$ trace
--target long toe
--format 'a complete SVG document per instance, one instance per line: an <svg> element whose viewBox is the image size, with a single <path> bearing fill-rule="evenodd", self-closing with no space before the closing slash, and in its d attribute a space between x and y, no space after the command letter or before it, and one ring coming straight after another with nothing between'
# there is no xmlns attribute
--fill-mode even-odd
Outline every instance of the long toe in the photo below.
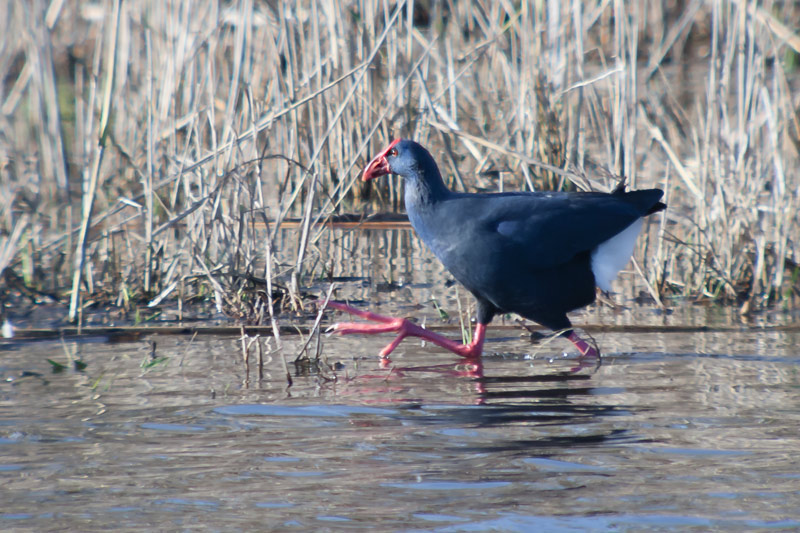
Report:
<svg viewBox="0 0 800 533"><path fill-rule="evenodd" d="M342 335L349 334L374 334L396 332L400 332L404 330L404 319L394 319L390 321L376 324L364 323L346 322L334 324L331 328L334 332Z"/></svg>
<svg viewBox="0 0 800 533"><path fill-rule="evenodd" d="M341 302L329 301L327 305L327 308L336 310L368 320L376 322L387 323L397 320L394 317L390 317L371 312L372 311L363 310L350 306Z"/></svg>

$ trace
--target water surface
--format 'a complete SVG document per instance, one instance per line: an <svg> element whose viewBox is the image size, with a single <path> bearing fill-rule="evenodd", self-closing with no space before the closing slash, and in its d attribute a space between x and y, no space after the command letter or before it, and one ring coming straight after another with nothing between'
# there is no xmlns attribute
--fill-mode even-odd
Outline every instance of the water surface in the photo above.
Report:
<svg viewBox="0 0 800 533"><path fill-rule="evenodd" d="M166 358L153 365L151 340L122 344L48 342L5 344L0 352L0 528L7 530L187 529L330 530L525 531L641 530L646 529L718 530L793 529L800 527L800 379L797 374L799 335L788 332L602 334L598 339L607 356L597 373L571 376L562 372L570 363L561 359L559 340L541 349L504 330L489 342L483 378L472 377L454 356L407 340L386 369L374 355L389 338L324 338L323 352L336 373L299 372L289 363L294 383L290 387L276 352L266 357L264 379L258 382L253 364L247 387L237 338L158 337L156 356ZM74 351L87 368L53 374L47 358L67 361L65 350ZM285 339L286 360L294 359L295 340Z"/></svg>

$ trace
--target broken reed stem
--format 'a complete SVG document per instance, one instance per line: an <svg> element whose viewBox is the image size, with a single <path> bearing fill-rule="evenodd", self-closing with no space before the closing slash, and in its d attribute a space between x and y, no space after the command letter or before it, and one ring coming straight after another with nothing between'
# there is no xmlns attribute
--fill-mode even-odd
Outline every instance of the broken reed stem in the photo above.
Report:
<svg viewBox="0 0 800 533"><path fill-rule="evenodd" d="M240 332L241 354L244 367L244 380L245 386L249 385L249 347L247 343L248 338L249 338L245 331L244 326L240 326Z"/></svg>
<svg viewBox="0 0 800 533"><path fill-rule="evenodd" d="M329 287L324 300L319 305L316 318L307 338L298 353L297 359L299 359L304 352L307 352L308 346L315 337L319 338L320 332L320 327L322 319L328 303L335 288L335 284L331 284Z"/></svg>
<svg viewBox="0 0 800 533"><path fill-rule="evenodd" d="M263 347L260 341L257 343L258 353L257 364L258 372L258 376L259 382L263 380L264 374L264 368Z"/></svg>
<svg viewBox="0 0 800 533"><path fill-rule="evenodd" d="M258 378L260 382L263 378L263 350L261 344L261 335L256 335L252 337L247 334L244 326L240 326L240 337L242 358L243 360L245 372L245 377L244 382L245 388L249 387L250 379L250 351L253 344L257 346L258 350L257 359Z"/></svg>
<svg viewBox="0 0 800 533"><path fill-rule="evenodd" d="M275 315L275 311L272 297L273 291L272 274L273 256L272 237L269 222L263 210L256 211L261 215L266 226L265 251L265 276L267 291L266 297L267 301L267 307L270 321L276 346L275 350L282 363L284 368L288 386L292 386L292 380L291 376L282 346L279 327Z"/></svg>

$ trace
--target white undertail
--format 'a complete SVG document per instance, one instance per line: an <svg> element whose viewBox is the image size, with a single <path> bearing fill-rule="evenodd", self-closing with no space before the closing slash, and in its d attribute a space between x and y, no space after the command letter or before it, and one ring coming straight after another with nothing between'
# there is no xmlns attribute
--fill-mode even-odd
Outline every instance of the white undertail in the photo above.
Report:
<svg viewBox="0 0 800 533"><path fill-rule="evenodd" d="M610 239L600 244L591 253L591 266L597 286L606 291L611 291L611 283L615 278L620 270L626 265L632 255L636 239L642 227L643 219L639 218L625 229Z"/></svg>

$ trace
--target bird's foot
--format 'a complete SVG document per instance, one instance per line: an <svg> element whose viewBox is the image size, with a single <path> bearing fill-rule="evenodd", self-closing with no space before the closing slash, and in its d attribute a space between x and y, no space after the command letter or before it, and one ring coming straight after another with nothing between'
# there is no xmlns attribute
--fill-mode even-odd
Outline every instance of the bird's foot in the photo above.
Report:
<svg viewBox="0 0 800 533"><path fill-rule="evenodd" d="M381 358L387 358L407 336L413 336L426 340L465 358L474 359L480 357L485 336L485 325L478 323L473 340L470 344L460 344L436 333L430 331L404 318L389 317L375 313L354 308L341 302L329 301L327 307L348 313L376 323L372 324L350 322L336 323L327 330L339 334L358 334L397 333L397 337L380 351Z"/></svg>
<svg viewBox="0 0 800 533"><path fill-rule="evenodd" d="M580 337L573 331L567 337L576 347L580 353L577 365L569 370L572 372L577 372L583 369L592 367L599 368L601 361L600 353L596 346L592 346L586 341Z"/></svg>

